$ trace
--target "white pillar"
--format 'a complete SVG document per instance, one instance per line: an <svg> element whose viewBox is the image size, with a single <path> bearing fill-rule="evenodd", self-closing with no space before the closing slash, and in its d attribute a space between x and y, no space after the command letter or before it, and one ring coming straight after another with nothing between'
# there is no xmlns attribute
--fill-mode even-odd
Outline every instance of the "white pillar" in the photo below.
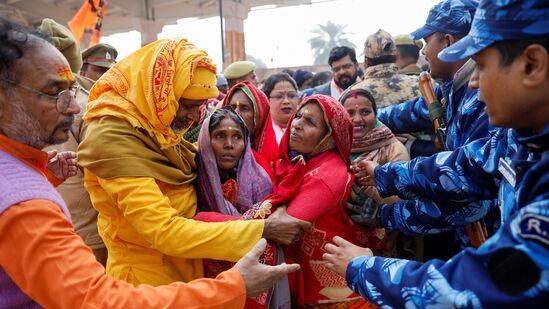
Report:
<svg viewBox="0 0 549 309"><path fill-rule="evenodd" d="M243 22L247 17L250 10L250 6L246 0L243 4L241 0L223 0L223 7L225 31L225 58L223 61L224 66L239 60L246 60L245 46L244 29Z"/></svg>
<svg viewBox="0 0 549 309"><path fill-rule="evenodd" d="M158 38L157 39L158 34L162 31L163 25L163 24L154 21L148 20L141 20L139 26L137 30L140 32L141 36L141 46L144 46L148 44L157 40Z"/></svg>

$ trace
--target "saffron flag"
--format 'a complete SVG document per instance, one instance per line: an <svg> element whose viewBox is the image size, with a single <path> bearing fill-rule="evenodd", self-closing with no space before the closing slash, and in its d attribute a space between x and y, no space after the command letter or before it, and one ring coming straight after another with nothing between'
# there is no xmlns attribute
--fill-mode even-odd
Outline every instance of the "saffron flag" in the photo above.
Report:
<svg viewBox="0 0 549 309"><path fill-rule="evenodd" d="M101 34L101 30L106 4L106 0L86 0L83 5L68 24L69 28L75 37L81 49L87 48L98 43Z"/></svg>

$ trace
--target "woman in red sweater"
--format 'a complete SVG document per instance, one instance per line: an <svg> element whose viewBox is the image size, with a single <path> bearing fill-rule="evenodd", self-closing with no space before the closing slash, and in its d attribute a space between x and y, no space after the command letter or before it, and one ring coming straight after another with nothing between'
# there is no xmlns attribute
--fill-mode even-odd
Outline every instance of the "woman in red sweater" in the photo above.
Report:
<svg viewBox="0 0 549 309"><path fill-rule="evenodd" d="M337 235L357 244L365 244L367 239L365 231L350 221L345 210L345 203L355 176L349 171L353 124L350 118L340 103L332 97L321 95L313 95L304 99L290 120L280 145L279 152L280 158L276 167L276 188L254 212L253 218L266 217L277 206L287 205L288 215L311 222L313 226L311 230L307 231L302 239L293 245L285 248L286 261L301 264L300 271L289 277L294 305L310 308L365 308L369 305L347 287L345 279L324 266L322 259L325 244ZM377 244L367 244L372 247Z"/></svg>

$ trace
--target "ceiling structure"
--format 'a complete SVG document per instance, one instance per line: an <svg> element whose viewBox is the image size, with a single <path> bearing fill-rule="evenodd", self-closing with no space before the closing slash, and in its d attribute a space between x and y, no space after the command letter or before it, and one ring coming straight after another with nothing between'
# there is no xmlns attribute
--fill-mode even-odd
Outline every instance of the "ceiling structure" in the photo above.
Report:
<svg viewBox="0 0 549 309"><path fill-rule="evenodd" d="M150 25L162 26L172 24L176 24L177 20L185 18L205 18L219 15L219 0L106 0L107 4L102 31L103 35L109 35L114 33L125 32L132 30L142 30ZM66 25L86 0L0 0L0 17L7 19L29 26L38 26L42 19L48 17ZM316 3L324 0L223 0L225 6L232 2L244 5L250 8L261 7L270 8Z"/></svg>

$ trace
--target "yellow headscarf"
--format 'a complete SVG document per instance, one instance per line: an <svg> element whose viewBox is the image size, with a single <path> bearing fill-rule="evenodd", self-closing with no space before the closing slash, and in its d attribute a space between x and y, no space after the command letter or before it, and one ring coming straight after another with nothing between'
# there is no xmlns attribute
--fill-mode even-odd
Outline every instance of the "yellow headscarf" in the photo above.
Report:
<svg viewBox="0 0 549 309"><path fill-rule="evenodd" d="M183 97L194 100L204 100L218 96L216 85L216 67L205 51L200 50L185 39L164 39L152 43L140 49L116 64L96 82L90 93L87 111L83 119L88 122L104 116L112 116L126 120L134 127L142 128L155 138L161 149L176 145L181 141L183 133L177 134L170 127L179 106L178 100Z"/></svg>

